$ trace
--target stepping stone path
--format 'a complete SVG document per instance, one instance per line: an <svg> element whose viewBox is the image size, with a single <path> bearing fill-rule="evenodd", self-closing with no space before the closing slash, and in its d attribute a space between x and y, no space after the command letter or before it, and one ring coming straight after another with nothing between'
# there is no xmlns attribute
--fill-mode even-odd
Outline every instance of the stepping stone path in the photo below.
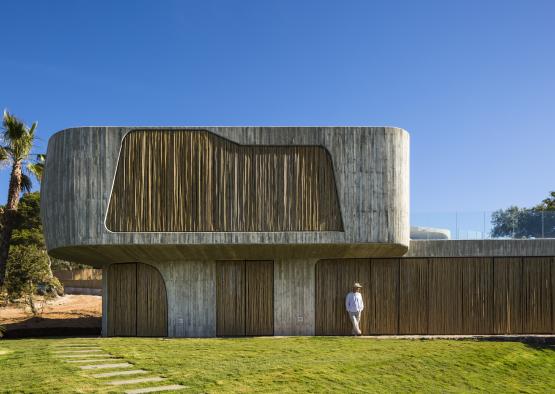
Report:
<svg viewBox="0 0 555 394"><path fill-rule="evenodd" d="M132 394L153 393L167 391L178 391L187 388L186 386L174 384L162 385L156 385L149 387L134 388L126 386L140 385L162 382L167 379L157 376L135 376L140 375L148 374L149 371L138 369L131 369L133 364L110 354L98 347L95 343L90 342L88 343L75 343L56 345L52 345L52 353L67 363L82 364L87 365L74 365L84 372L102 372L89 375L93 378L99 379L112 378L118 378L115 380L101 382L107 385L121 387L126 394ZM127 377L127 379L122 379L122 377Z"/></svg>

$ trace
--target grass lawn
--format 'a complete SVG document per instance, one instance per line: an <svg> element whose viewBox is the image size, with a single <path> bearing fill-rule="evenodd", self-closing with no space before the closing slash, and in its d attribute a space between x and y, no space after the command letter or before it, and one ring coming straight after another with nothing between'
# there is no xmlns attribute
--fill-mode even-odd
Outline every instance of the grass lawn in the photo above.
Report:
<svg viewBox="0 0 555 394"><path fill-rule="evenodd" d="M555 392L555 347L535 348L519 343L436 340L382 340L346 337L293 337L287 338L183 339L113 338L81 338L0 340L0 392L42 392L118 392L102 380L90 377L93 372L79 370L76 365L64 362L50 352L53 348L64 343L94 343L106 351L168 380L168 384L180 384L190 387L185 392L398 392L464 392L473 391L496 392Z"/></svg>

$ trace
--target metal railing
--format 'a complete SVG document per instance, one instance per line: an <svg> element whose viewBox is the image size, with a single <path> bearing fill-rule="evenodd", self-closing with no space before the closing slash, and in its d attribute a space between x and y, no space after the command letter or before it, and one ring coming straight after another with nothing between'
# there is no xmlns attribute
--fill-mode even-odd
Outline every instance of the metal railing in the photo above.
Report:
<svg viewBox="0 0 555 394"><path fill-rule="evenodd" d="M411 213L411 239L454 239L458 240L471 239L530 239L555 238L555 210L524 209L514 207L503 210L474 212L415 212Z"/></svg>

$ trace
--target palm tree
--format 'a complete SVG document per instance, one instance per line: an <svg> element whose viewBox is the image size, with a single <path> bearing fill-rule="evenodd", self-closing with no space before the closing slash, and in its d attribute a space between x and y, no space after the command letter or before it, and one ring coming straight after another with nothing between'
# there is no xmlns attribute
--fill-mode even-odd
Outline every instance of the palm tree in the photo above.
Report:
<svg viewBox="0 0 555 394"><path fill-rule="evenodd" d="M11 172L8 193L8 200L1 218L0 249L0 286L4 284L5 273L14 222L17 212L20 196L22 191L30 191L32 187L32 181L28 174L34 174L40 182L45 159L45 155L36 155L36 162L29 159L33 156L31 153L35 138L35 132L38 122L34 122L31 127L26 126L23 122L5 110L3 116L2 124L3 128L2 141L2 146L0 146L0 162L8 162L11 166ZM23 171L26 169L27 174Z"/></svg>

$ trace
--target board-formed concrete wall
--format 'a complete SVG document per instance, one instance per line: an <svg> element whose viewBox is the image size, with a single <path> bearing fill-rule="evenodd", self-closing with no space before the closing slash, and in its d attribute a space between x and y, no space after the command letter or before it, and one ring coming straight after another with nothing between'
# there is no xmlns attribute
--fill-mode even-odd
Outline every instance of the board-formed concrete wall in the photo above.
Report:
<svg viewBox="0 0 555 394"><path fill-rule="evenodd" d="M64 130L53 135L49 141L46 166L41 191L41 211L47 247L51 256L100 266L113 262L139 262L145 259L160 261L225 259L250 259L401 256L407 251L409 240L409 137L405 130L389 127L225 127L179 128L83 127ZM344 231L203 232L113 232L108 230L105 222L122 142L127 133L137 130L204 130L240 145L289 146L319 146L327 150L331 158Z"/></svg>
<svg viewBox="0 0 555 394"><path fill-rule="evenodd" d="M486 240L421 240L411 241L409 250L403 257L497 257L528 256L555 256L555 239L488 239Z"/></svg>

